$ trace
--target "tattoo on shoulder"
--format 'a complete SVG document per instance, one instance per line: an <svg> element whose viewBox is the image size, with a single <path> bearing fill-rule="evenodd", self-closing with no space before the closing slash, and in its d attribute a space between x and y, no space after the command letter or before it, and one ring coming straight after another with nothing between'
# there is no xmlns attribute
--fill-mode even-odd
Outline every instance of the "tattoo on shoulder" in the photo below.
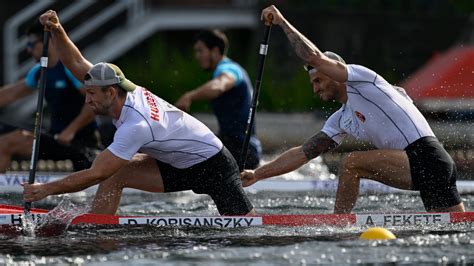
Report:
<svg viewBox="0 0 474 266"><path fill-rule="evenodd" d="M320 131L307 140L306 140L302 146L303 151L308 160L315 158L321 154L331 150L338 146L338 144L323 132Z"/></svg>

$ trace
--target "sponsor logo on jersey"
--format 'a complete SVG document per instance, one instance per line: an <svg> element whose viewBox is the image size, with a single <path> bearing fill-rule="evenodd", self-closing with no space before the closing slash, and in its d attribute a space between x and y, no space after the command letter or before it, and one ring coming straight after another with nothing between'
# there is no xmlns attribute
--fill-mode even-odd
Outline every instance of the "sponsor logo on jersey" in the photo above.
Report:
<svg viewBox="0 0 474 266"><path fill-rule="evenodd" d="M66 88L66 81L64 80L57 80L55 83L55 88L58 89L62 89Z"/></svg>
<svg viewBox="0 0 474 266"><path fill-rule="evenodd" d="M364 123L366 120L365 116L361 113L357 111L355 111L355 114L358 119L362 122Z"/></svg>
<svg viewBox="0 0 474 266"><path fill-rule="evenodd" d="M152 94L147 90L144 89L143 92L145 96L150 108L150 118L154 120L159 121L160 119L159 114L159 110L155 101Z"/></svg>

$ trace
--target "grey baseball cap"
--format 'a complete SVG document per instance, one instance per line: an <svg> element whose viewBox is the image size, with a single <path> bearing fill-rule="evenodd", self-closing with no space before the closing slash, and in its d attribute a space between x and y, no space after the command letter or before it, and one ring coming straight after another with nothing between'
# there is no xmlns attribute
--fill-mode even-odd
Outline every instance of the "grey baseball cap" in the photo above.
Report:
<svg viewBox="0 0 474 266"><path fill-rule="evenodd" d="M101 62L96 64L89 70L84 78L84 84L87 86L108 86L116 84L122 88L127 91L134 91L137 86L126 78L120 68L113 64Z"/></svg>
<svg viewBox="0 0 474 266"><path fill-rule="evenodd" d="M332 59L340 62L344 64L346 64L346 63L342 57L335 53L330 51L325 51L323 54ZM309 65L304 65L305 70L309 72L309 71L313 70L314 71L318 71L313 66Z"/></svg>

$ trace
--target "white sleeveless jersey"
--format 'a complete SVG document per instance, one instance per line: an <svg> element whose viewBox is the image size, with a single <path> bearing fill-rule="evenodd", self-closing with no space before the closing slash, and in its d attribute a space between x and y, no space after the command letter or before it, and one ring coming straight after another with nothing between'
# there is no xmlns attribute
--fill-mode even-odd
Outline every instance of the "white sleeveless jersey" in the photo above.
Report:
<svg viewBox="0 0 474 266"><path fill-rule="evenodd" d="M118 120L114 120L114 124L117 128L113 142L108 148L115 156L129 161L135 153L139 152L144 153L160 161L181 169L187 168L204 161L216 154L222 149L223 145L221 141L202 123L193 117L173 106L144 88L138 87L132 92L128 92L127 97Z"/></svg>
<svg viewBox="0 0 474 266"><path fill-rule="evenodd" d="M415 106L407 95L401 93L392 87L388 82L375 72L365 67L358 65L347 65L348 77L346 84L348 99L346 103L327 120L322 130L326 134L339 144L346 135L350 135L359 140L368 141L380 149L396 149L401 150L413 142L422 137L429 136L435 136L425 118Z"/></svg>

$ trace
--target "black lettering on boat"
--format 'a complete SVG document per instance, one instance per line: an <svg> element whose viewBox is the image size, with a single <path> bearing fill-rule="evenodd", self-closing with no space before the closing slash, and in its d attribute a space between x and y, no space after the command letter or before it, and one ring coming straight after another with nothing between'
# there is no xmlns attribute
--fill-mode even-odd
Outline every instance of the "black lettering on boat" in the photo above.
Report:
<svg viewBox="0 0 474 266"><path fill-rule="evenodd" d="M163 226L178 226L215 227L228 228L243 227L252 226L256 222L257 218L235 217L160 217L131 217L129 218L120 218L119 221L120 224L143 224ZM21 219L15 214L14 219L14 223L21 223Z"/></svg>
<svg viewBox="0 0 474 266"><path fill-rule="evenodd" d="M135 219L130 218L128 219L127 220L127 224L138 224L137 220Z"/></svg>
<svg viewBox="0 0 474 266"><path fill-rule="evenodd" d="M366 220L365 223L367 225L374 225L374 223L372 217L369 215L368 215Z"/></svg>
<svg viewBox="0 0 474 266"><path fill-rule="evenodd" d="M429 219L432 218L432 215L423 215L425 219L425 223L430 223L431 220Z"/></svg>
<svg viewBox="0 0 474 266"><path fill-rule="evenodd" d="M411 219L412 221L412 215L404 215L403 218L403 225L410 225L412 224Z"/></svg>
<svg viewBox="0 0 474 266"><path fill-rule="evenodd" d="M20 225L22 224L23 216L22 214L11 214L10 219L10 223L16 225ZM42 217L45 214L31 214L31 216L34 222L36 223L40 222Z"/></svg>
<svg viewBox="0 0 474 266"><path fill-rule="evenodd" d="M22 224L22 215L18 215L12 214L11 217L11 223L14 224Z"/></svg>
<svg viewBox="0 0 474 266"><path fill-rule="evenodd" d="M383 218L383 225L391 225L395 226L408 225L431 224L442 223L443 221L443 216L440 214L402 214L398 215L384 215ZM369 217L366 219L369 220Z"/></svg>
<svg viewBox="0 0 474 266"><path fill-rule="evenodd" d="M203 221L203 225L206 226L212 226L213 224L212 218L204 218Z"/></svg>
<svg viewBox="0 0 474 266"><path fill-rule="evenodd" d="M248 218L243 219L246 221L247 226L250 226L252 224L253 220L253 218L247 219Z"/></svg>
<svg viewBox="0 0 474 266"><path fill-rule="evenodd" d="M393 225L403 225L402 222L402 216L400 215L394 215L393 218Z"/></svg>
<svg viewBox="0 0 474 266"><path fill-rule="evenodd" d="M168 223L167 219L161 218L157 218L159 219L153 219L154 221L156 220L155 224L165 226L169 225L168 224Z"/></svg>
<svg viewBox="0 0 474 266"><path fill-rule="evenodd" d="M202 226L202 225L201 221L197 218L195 218L194 226Z"/></svg>
<svg viewBox="0 0 474 266"><path fill-rule="evenodd" d="M243 218L234 218L233 220L234 226L232 227L242 227L242 225L240 223L242 219Z"/></svg>
<svg viewBox="0 0 474 266"><path fill-rule="evenodd" d="M427 223L431 222L430 221L429 217L430 218L432 218L432 215L430 214L426 215L424 215L426 222Z"/></svg>

